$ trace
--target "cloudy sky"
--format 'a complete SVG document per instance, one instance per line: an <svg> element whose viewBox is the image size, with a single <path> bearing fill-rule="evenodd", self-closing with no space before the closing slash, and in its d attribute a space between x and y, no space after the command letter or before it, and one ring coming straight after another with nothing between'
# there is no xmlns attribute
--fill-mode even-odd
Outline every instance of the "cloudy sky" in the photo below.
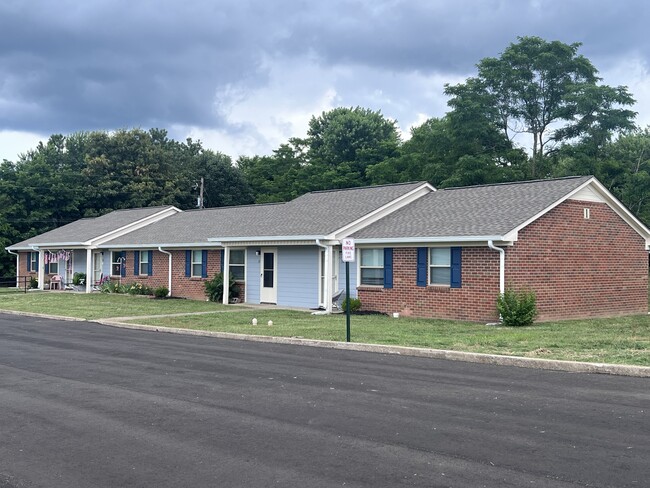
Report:
<svg viewBox="0 0 650 488"><path fill-rule="evenodd" d="M290 137L305 135L309 117L338 106L359 106L378 110L396 121L403 132L433 116L441 116L447 111L443 84L460 82L475 73L475 64L483 57L496 56L519 36L537 35L548 40L584 43L580 51L592 61L607 85L627 85L636 99L637 122L642 126L650 124L650 35L650 3L645 0L405 0L89 0L0 0L0 159L13 159L54 133L125 128L165 128L174 139L198 138L208 147L233 156L267 154Z"/></svg>

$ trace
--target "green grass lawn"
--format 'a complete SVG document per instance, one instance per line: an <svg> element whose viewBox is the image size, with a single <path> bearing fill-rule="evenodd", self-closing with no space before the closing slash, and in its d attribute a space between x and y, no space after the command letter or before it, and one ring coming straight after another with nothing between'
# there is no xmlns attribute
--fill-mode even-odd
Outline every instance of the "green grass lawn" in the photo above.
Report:
<svg viewBox="0 0 650 488"><path fill-rule="evenodd" d="M352 316L351 337L354 342L409 346L531 357L650 366L650 316L632 316L609 319L594 319L543 323L523 328L512 328L443 320L402 318L396 319L378 315ZM111 294L83 294L52 292L37 292L21 293L0 291L0 309L25 311L90 319L216 311L221 313L137 319L133 322L156 326L186 328L238 333L341 341L345 340L345 316L341 314L326 316L314 316L307 312L236 308L208 302L185 300L154 300L150 298ZM251 326L252 317L258 318L258 326ZM269 320L273 321L273 326L266 325Z"/></svg>
<svg viewBox="0 0 650 488"><path fill-rule="evenodd" d="M27 293L18 293L14 290L13 292L0 292L0 309L49 314L88 319L131 316L217 311L227 309L224 305L214 303L191 300L174 299L170 300L157 300L147 297L116 294L105 294L97 293L89 294L65 292L31 291Z"/></svg>

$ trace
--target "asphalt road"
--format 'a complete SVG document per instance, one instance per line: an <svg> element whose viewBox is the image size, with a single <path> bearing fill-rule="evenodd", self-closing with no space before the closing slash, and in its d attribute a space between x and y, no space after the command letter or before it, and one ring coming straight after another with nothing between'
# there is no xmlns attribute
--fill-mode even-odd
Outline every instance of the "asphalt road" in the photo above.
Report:
<svg viewBox="0 0 650 488"><path fill-rule="evenodd" d="M29 487L376 487L414 486L435 487L650 487L650 383L649 379L555 372L326 349L174 335L112 328L89 323L63 322L0 314L0 488Z"/></svg>

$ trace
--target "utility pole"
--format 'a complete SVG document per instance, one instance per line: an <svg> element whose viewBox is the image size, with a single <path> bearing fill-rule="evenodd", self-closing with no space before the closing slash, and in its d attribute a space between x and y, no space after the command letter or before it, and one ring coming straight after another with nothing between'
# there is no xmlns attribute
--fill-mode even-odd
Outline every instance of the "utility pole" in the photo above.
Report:
<svg viewBox="0 0 650 488"><path fill-rule="evenodd" d="M203 196L204 192L204 179L205 178L201 177L200 182L200 194L198 204L199 209L203 209L204 207L204 200Z"/></svg>

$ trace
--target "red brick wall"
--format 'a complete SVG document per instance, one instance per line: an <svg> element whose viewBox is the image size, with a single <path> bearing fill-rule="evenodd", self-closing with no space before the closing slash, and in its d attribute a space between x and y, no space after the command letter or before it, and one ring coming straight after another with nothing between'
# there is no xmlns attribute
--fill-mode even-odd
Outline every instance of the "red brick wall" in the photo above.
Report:
<svg viewBox="0 0 650 488"><path fill-rule="evenodd" d="M528 288L536 292L539 312L538 320L610 316L648 313L648 253L644 249L644 240L605 204L589 202L567 201L552 210L520 232L518 240L514 245L506 248L506 285L519 289ZM416 287L416 248L393 248L394 285L392 289L359 287L358 292L364 309L406 315L476 321L493 321L498 318L495 303L499 290L499 254L487 248L463 247L462 252L462 288L454 288L434 286ZM587 220L582 217L584 207L590 208L591 218Z"/></svg>
<svg viewBox="0 0 650 488"><path fill-rule="evenodd" d="M153 251L152 272L152 276L140 276L134 274L134 251L126 251L126 263L125 268L126 274L121 279L123 284L140 283L153 289L163 286L168 288L168 255L157 251ZM108 259L110 259L110 253L108 253ZM148 252L147 250L139 252Z"/></svg>
<svg viewBox="0 0 650 488"><path fill-rule="evenodd" d="M538 320L549 320L563 318L599 317L629 314L642 314L648 312L648 252L644 250L644 240L604 203L576 201L566 201L521 231L518 242L506 252L506 285L512 284L516 288L528 287L536 292L539 312ZM590 208L590 219L584 219L583 208Z"/></svg>
<svg viewBox="0 0 650 488"><path fill-rule="evenodd" d="M434 286L417 287L417 248L393 248L393 289L369 287L358 287L358 293L363 309L390 313L397 312L405 316L430 317L474 321L493 321L498 318L495 303L499 290L499 260L498 253L482 247L463 247L462 252L462 287Z"/></svg>

